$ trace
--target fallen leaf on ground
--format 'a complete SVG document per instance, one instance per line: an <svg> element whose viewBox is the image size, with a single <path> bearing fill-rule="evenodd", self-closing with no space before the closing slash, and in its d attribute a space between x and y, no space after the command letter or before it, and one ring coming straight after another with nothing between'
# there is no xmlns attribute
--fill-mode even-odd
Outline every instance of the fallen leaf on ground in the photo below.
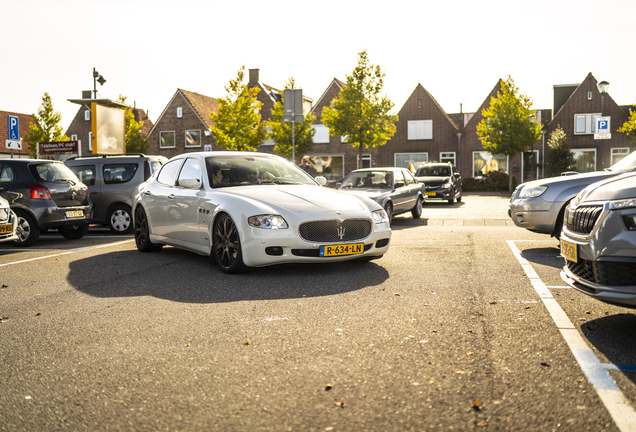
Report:
<svg viewBox="0 0 636 432"><path fill-rule="evenodd" d="M327 384L325 388L325 391L327 391L331 390L333 386L331 384Z"/></svg>
<svg viewBox="0 0 636 432"><path fill-rule="evenodd" d="M454 372L457 374L466 374L466 372L464 371L459 370Z"/></svg>
<svg viewBox="0 0 636 432"><path fill-rule="evenodd" d="M541 365L544 366L549 367L551 366L550 363L545 362L541 362Z"/></svg>
<svg viewBox="0 0 636 432"><path fill-rule="evenodd" d="M473 409L477 410L481 410L481 408L480 404L481 404L479 400L476 401L471 405Z"/></svg>
<svg viewBox="0 0 636 432"><path fill-rule="evenodd" d="M489 303L492 305L497 304L497 302L495 301Z"/></svg>
<svg viewBox="0 0 636 432"><path fill-rule="evenodd" d="M245 343L244 341L244 345L249 345L252 343L250 341L246 341Z"/></svg>
<svg viewBox="0 0 636 432"><path fill-rule="evenodd" d="M476 426L481 427L487 427L487 424L479 422L476 425Z"/></svg>
<svg viewBox="0 0 636 432"><path fill-rule="evenodd" d="M471 351L467 351L466 354L468 355L472 355L475 353Z"/></svg>
<svg viewBox="0 0 636 432"><path fill-rule="evenodd" d="M335 402L336 405L342 408L344 408L345 404L343 401L340 401L336 399Z"/></svg>

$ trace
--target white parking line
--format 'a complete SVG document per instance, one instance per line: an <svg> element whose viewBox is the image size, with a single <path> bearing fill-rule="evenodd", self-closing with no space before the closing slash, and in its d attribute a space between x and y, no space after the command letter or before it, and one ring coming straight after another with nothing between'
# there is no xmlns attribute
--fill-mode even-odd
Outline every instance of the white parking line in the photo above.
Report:
<svg viewBox="0 0 636 432"><path fill-rule="evenodd" d="M636 412L608 372L614 365L606 365L602 364L574 326L559 304L553 297L548 288L538 276L530 263L525 259L513 240L508 240L507 243L524 270L569 347L575 358L588 380L594 387L598 395L621 432L636 432Z"/></svg>
<svg viewBox="0 0 636 432"><path fill-rule="evenodd" d="M23 260L2 264L0 266L1 267L39 260L57 257L70 254L91 250L102 248L115 246L131 242L135 240L127 240L124 241L91 247L85 248L81 248L75 249L57 254L50 255Z"/></svg>

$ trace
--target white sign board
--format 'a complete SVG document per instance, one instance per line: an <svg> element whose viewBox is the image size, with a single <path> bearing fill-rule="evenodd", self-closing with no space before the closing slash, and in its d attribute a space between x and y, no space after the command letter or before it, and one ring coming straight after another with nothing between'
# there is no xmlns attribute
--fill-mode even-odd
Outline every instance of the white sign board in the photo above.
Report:
<svg viewBox="0 0 636 432"><path fill-rule="evenodd" d="M596 128L594 136L595 139L611 139L611 117L607 116L605 117L596 117Z"/></svg>
<svg viewBox="0 0 636 432"><path fill-rule="evenodd" d="M22 148L22 140L6 140L6 147L7 149L16 150L21 150Z"/></svg>

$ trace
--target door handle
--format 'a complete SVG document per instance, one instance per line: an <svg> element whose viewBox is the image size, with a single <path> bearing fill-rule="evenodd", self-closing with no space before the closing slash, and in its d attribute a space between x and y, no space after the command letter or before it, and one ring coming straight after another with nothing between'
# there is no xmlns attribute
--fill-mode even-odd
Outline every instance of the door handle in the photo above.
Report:
<svg viewBox="0 0 636 432"><path fill-rule="evenodd" d="M175 199L175 195L174 194L170 194L169 196L168 194L168 198L173 199Z"/></svg>

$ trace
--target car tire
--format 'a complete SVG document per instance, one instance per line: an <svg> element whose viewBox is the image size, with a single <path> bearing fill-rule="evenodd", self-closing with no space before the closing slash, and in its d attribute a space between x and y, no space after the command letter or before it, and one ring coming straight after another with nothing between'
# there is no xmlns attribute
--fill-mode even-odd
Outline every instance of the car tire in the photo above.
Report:
<svg viewBox="0 0 636 432"><path fill-rule="evenodd" d="M421 197L417 197L417 202L415 206L411 211L413 219L418 219L420 218L422 214L422 210L423 200Z"/></svg>
<svg viewBox="0 0 636 432"><path fill-rule="evenodd" d="M135 234L134 235L137 249L142 252L153 252L160 251L164 245L160 244L155 244L150 241L149 234L149 228L147 216L142 206L138 206L135 214L134 227Z"/></svg>
<svg viewBox="0 0 636 432"><path fill-rule="evenodd" d="M386 212L388 217L388 221L389 225L391 225L393 217L393 212L392 214L393 208L391 203L387 203L384 207L385 212Z"/></svg>
<svg viewBox="0 0 636 432"><path fill-rule="evenodd" d="M462 196L461 191L459 197L458 196L456 200L458 204L459 203L462 201Z"/></svg>
<svg viewBox="0 0 636 432"><path fill-rule="evenodd" d="M86 223L85 224L71 225L67 225L59 227L58 230L63 237L70 240L77 240L83 238L87 234L90 226Z"/></svg>
<svg viewBox="0 0 636 432"><path fill-rule="evenodd" d="M571 201L567 201L561 209L555 222L555 225L552 233L551 234L552 237L555 237L558 241L560 238L560 236L563 225L564 219L564 214L566 209L569 205Z"/></svg>
<svg viewBox="0 0 636 432"><path fill-rule="evenodd" d="M107 218L109 229L116 234L129 234L134 231L134 227L132 219L132 215L130 207L124 204L119 204L112 207Z"/></svg>
<svg viewBox="0 0 636 432"><path fill-rule="evenodd" d="M230 274L239 273L245 270L245 266L242 257L242 250L238 230L235 223L230 216L226 214L222 214L215 221L213 227L211 256L223 272Z"/></svg>
<svg viewBox="0 0 636 432"><path fill-rule="evenodd" d="M447 202L450 206L451 205L454 203L454 198L450 198L452 199L447 200Z"/></svg>
<svg viewBox="0 0 636 432"><path fill-rule="evenodd" d="M18 235L18 240L12 241L12 244L19 247L27 247L36 243L40 235L40 230L32 216L26 212L19 210L14 210L14 212L18 218L16 234Z"/></svg>

